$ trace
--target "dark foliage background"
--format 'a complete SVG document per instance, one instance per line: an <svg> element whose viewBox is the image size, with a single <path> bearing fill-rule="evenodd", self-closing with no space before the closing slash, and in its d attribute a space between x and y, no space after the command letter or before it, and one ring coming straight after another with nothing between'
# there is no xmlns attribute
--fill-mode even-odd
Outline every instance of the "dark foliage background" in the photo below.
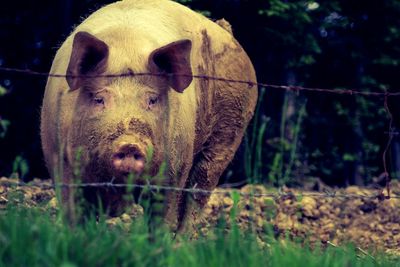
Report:
<svg viewBox="0 0 400 267"><path fill-rule="evenodd" d="M398 0L367 1L345 0L319 1L291 0L179 0L184 4L214 19L225 18L232 24L235 36L249 54L256 68L259 81L274 84L284 84L326 88L357 88L376 91L395 91L400 88L399 70L400 60L400 4ZM248 176L254 180L280 185L284 183L304 183L309 177L318 177L329 184L340 185L369 183L383 172L382 154L387 142L389 121L382 97L344 96L312 92L304 93L287 92L268 88L260 101L260 110L248 134L247 145L257 138L254 149L251 153L245 143L239 154L223 177L223 181L236 181ZM31 69L45 72L49 71L57 47L83 17L110 1L77 0L41 1L22 0L4 2L0 11L0 66ZM43 163L39 137L39 119L40 107L45 85L45 79L0 72L0 176L18 172L28 179L36 176L48 177ZM389 157L392 177L397 177L396 170L400 170L400 142L395 134ZM399 97L391 97L388 103L394 118L394 126L399 129ZM252 164L245 165L246 160Z"/></svg>

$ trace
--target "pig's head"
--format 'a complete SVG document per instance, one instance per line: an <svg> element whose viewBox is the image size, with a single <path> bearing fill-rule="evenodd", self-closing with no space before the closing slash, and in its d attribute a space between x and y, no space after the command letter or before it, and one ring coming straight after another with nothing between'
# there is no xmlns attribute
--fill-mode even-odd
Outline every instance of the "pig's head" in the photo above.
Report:
<svg viewBox="0 0 400 267"><path fill-rule="evenodd" d="M82 168L82 180L93 182L106 182L112 179L117 182L125 182L128 175L132 173L140 182L147 173L150 177L158 173L162 162L166 160L165 155L169 152L167 143L170 105L168 97L171 90L181 93L187 88L192 81L190 60L191 40L179 40L154 49L148 49L153 45L132 43L125 37L111 39L96 37L86 32L77 32L73 40L71 57L67 70L67 82L70 88L69 94L76 94L76 105L72 107L74 114L71 128L69 160L72 164L79 148L82 155L80 161ZM143 76L133 76L118 77L119 74L133 74L139 72L150 72L156 74L163 73L167 75ZM182 75L168 75L176 72Z"/></svg>

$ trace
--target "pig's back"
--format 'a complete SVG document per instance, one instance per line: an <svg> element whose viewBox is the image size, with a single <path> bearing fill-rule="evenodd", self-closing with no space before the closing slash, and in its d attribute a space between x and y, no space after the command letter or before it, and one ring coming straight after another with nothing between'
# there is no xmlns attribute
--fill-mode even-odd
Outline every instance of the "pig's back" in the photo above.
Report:
<svg viewBox="0 0 400 267"><path fill-rule="evenodd" d="M184 38L191 39L194 44L194 49L202 39L202 31L206 28L209 36L215 36L215 43L227 43L232 41L232 35L215 23L201 15L182 5L169 0L125 0L111 4L100 9L92 14L77 27L74 31L89 31L95 35L99 32L111 27L121 25L128 26L136 30L148 33L150 38L155 38L161 43L168 43L175 40Z"/></svg>

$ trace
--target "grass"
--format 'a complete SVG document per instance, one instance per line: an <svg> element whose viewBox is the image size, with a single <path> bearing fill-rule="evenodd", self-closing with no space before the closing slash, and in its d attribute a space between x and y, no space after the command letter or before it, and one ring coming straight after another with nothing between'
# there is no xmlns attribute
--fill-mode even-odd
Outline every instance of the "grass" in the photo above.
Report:
<svg viewBox="0 0 400 267"><path fill-rule="evenodd" d="M261 183L263 175L262 172L262 160L264 136L266 131L267 125L270 119L263 116L259 116L261 104L264 97L266 90L265 88L261 88L252 124L248 133L244 136L245 152L245 161L244 163L246 176L249 182L255 183L256 182Z"/></svg>
<svg viewBox="0 0 400 267"><path fill-rule="evenodd" d="M294 181L292 172L295 168L298 157L298 150L299 142L301 138L300 133L303 121L306 114L306 105L307 101L304 101L302 105L296 108L297 118L294 116L288 117L288 92L284 96L284 100L281 113L279 136L271 147L276 152L272 157L271 163L265 169L265 163L263 159L266 155L265 143L268 143L267 131L271 118L260 116L260 109L262 105L265 93L265 88L261 88L252 123L248 128L247 132L244 138L245 150L244 163L247 180L251 183L257 183L272 184L276 186L281 186L289 184ZM290 139L287 135L289 128L291 133Z"/></svg>
<svg viewBox="0 0 400 267"><path fill-rule="evenodd" d="M90 219L85 223L72 228L55 219L51 215L35 209L25 209L9 208L0 219L0 266L142 266L284 266L400 266L400 261L395 261L383 255L376 255L374 259L368 256L359 257L355 249L350 246L344 247L329 247L325 249L316 248L311 249L306 246L287 241L283 242L267 236L268 245L261 247L252 233L245 233L234 227L228 232L217 228L214 233L196 240L187 241L182 235L174 239L169 231L159 230L155 239L151 241L148 236L147 226L143 220L134 221L128 229L122 226L109 226L102 218L98 221Z"/></svg>

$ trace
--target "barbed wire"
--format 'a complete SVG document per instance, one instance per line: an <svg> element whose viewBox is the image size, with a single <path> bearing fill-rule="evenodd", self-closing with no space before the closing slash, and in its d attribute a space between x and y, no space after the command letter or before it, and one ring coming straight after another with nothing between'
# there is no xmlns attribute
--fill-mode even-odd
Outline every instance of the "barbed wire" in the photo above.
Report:
<svg viewBox="0 0 400 267"><path fill-rule="evenodd" d="M160 73L140 72L136 73L132 72L118 74L84 75L69 75L35 71L28 69L23 69L4 67L0 67L0 72L43 77L48 78L84 78L88 79L105 78L138 77L142 76L169 77L177 76L186 77L190 77L196 79L210 80L231 83L237 83L246 85L250 88L256 86L267 88L278 89L297 92L304 91L326 93L344 95L354 95L367 96L384 97L384 107L389 117L389 129L388 134L389 138L382 155L383 168L387 194L386 198L391 198L390 182L391 180L388 169L386 160L387 154L390 148L394 135L399 134L393 130L393 116L388 107L388 97L400 96L400 90L392 90L392 92L384 91L371 91L356 89L349 89L337 88L333 89L321 88L314 88L292 85L280 85L250 81L204 75L191 75L175 73ZM170 187L150 185L145 185L117 184L106 182L107 183L83 184L58 184L53 186L69 186L73 187L84 186L89 186L93 187L97 186L106 187L141 187L152 188L158 190L178 190L190 193L195 193L210 194L214 191L210 191L198 189L186 189ZM365 196L374 198L378 196ZM383 192L379 193L382 197ZM267 194L266 196L271 196L271 194ZM395 196L397 199L399 196Z"/></svg>
<svg viewBox="0 0 400 267"><path fill-rule="evenodd" d="M19 181L0 181L0 185L12 187L35 187L46 190L47 189L54 189L58 187L79 188L89 187L98 188L123 188L132 189L137 188L151 190L159 192L160 191L173 191L193 194L214 195L212 194L229 195L231 191L235 192L242 197L268 197L272 198L293 197L299 198L302 197L314 197L337 198L342 198L377 199L381 200L386 199L400 199L400 194L383 195L382 191L380 191L375 194L344 193L334 189L326 190L323 192L316 192L310 191L306 192L296 193L291 189L286 189L278 188L277 192L260 193L254 192L242 192L238 189L230 188L220 188L218 187L214 190L208 190L196 188L183 188L171 186L167 186L148 184L145 185L141 184L129 184L108 182L90 183L60 183L38 182L31 182L27 183Z"/></svg>
<svg viewBox="0 0 400 267"><path fill-rule="evenodd" d="M86 78L88 79L105 78L137 77L144 76L169 77L177 76L182 77L190 77L196 79L200 79L217 81L229 83L236 83L248 85L250 87L257 86L267 88L280 89L288 91L310 91L328 93L346 95L380 96L384 96L388 97L393 96L400 96L400 90L392 89L393 92L369 91L362 91L359 89L347 89L337 88L333 89L321 88L314 88L292 85L279 85L262 82L257 82L245 80L239 80L228 78L195 74L191 75L175 73L159 73L141 72L135 73L131 72L118 74L92 75L76 75L56 74L44 72L40 72L27 69L10 68L6 67L0 67L0 72L19 74L24 75L58 78Z"/></svg>

